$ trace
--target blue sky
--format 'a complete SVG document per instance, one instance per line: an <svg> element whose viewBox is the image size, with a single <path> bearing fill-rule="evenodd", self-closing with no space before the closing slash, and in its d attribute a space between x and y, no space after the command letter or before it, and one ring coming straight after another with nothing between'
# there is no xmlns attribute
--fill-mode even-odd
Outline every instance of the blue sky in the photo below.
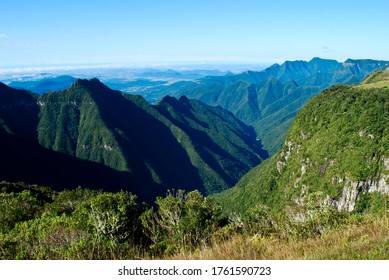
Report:
<svg viewBox="0 0 389 280"><path fill-rule="evenodd" d="M114 64L191 63L271 63L297 59L308 60L316 56L344 61L348 58L367 58L389 60L389 38L388 34L389 20L389 1L385 0L348 1L344 0L314 0L307 1L266 0L223 0L109 0L105 1L71 0L0 0L1 15L0 20L0 68L64 65Z"/></svg>

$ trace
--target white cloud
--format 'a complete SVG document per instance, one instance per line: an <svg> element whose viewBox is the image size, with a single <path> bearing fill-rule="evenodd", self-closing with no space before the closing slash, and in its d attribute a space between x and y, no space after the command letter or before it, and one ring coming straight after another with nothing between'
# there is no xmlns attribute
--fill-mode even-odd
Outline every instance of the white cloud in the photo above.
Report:
<svg viewBox="0 0 389 280"><path fill-rule="evenodd" d="M1 33L0 34L0 39L5 38L9 37L8 36L7 34Z"/></svg>

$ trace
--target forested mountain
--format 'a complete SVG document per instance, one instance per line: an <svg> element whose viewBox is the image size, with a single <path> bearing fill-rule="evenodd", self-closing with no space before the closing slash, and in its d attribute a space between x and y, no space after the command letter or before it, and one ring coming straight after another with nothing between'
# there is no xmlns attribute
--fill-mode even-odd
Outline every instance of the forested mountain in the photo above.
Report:
<svg viewBox="0 0 389 280"><path fill-rule="evenodd" d="M156 194L164 193L167 188L199 189L205 193L210 193L228 188L249 170L267 156L256 136L254 130L241 122L225 109L208 106L201 102L182 98L178 99L167 97L157 105L152 106L139 96L127 95L110 89L96 79L90 80L78 80L66 90L44 94L39 96L25 91L12 89L3 84L0 85L0 110L3 158L4 167L0 172L0 180L24 181L51 184L54 180L57 187L83 184L113 190L122 188L154 198ZM110 184L108 178L113 178ZM101 177L106 179L94 180Z"/></svg>
<svg viewBox="0 0 389 280"><path fill-rule="evenodd" d="M238 74L229 73L224 76L222 72L214 71L197 71L149 70L113 69L111 73L101 73L104 83L111 88L128 93L142 95L147 101L155 104L165 96L169 95L175 97L186 96L191 99L196 99L213 106L218 105L230 111L243 122L254 127L266 150L272 155L281 148L286 133L291 124L294 117L304 104L322 90L336 84L357 84L367 75L373 71L389 65L388 61L364 59L349 59L342 63L335 60L316 58L309 61L287 61L282 64L275 64L261 71L248 71ZM76 79L70 76L60 76L42 79L10 82L11 87L26 89L38 93L67 89Z"/></svg>
<svg viewBox="0 0 389 280"><path fill-rule="evenodd" d="M274 156L251 171L234 187L221 194L220 197L227 209L244 210L259 202L269 206L276 211L283 209L297 217L303 213L309 213L313 208L320 209L331 206L340 211L355 211L362 212L372 208L380 209L384 207L384 200L380 195L389 193L389 92L388 71L373 74L365 79L360 86L344 86L338 85L324 91L312 100L300 111L288 133L283 148Z"/></svg>
<svg viewBox="0 0 389 280"><path fill-rule="evenodd" d="M286 133L291 124L294 117L307 101L324 89L336 84L357 84L368 74L375 70L389 65L389 61L366 60L355 60L349 59L342 63L332 60L315 58L310 61L287 61L281 65L276 64L260 72L248 71L240 74L215 77L207 77L196 81L180 82L167 86L154 87L141 93L146 97L155 99L164 95L183 96L200 100L211 105L218 105L232 112L242 121L254 127L265 148L273 155L281 147Z"/></svg>

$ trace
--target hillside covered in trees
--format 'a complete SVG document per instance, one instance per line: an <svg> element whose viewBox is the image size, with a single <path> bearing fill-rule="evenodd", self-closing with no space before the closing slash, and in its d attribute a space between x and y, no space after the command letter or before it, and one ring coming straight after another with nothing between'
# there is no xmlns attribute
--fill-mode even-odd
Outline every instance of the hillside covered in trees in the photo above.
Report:
<svg viewBox="0 0 389 280"><path fill-rule="evenodd" d="M213 107L196 100L191 100L185 97L178 99L167 96L156 105L150 105L140 96L124 94L109 88L96 79L90 80L78 80L66 90L37 95L27 91L14 89L0 83L0 124L2 160L5 164L0 170L0 180L33 183L52 186L59 190L65 188L80 186L113 191L123 189L133 192L146 201L154 201L156 196L165 194L168 188L183 188L187 190L197 189L207 194L222 190L232 186L249 170L268 156L257 139L254 130L237 119L229 112L219 107Z"/></svg>

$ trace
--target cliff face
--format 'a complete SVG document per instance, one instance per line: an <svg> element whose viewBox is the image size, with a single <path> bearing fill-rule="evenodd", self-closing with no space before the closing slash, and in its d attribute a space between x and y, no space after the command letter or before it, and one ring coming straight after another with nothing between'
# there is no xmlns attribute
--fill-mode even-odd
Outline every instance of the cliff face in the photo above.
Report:
<svg viewBox="0 0 389 280"><path fill-rule="evenodd" d="M277 163L277 169L280 185L285 195L290 198L289 203L304 207L313 194L319 194L317 203L334 206L338 211L354 211L359 197L366 193L375 192L389 194L388 177L388 102L389 90L385 88L370 88L338 86L324 92L307 105L298 116L290 131Z"/></svg>
<svg viewBox="0 0 389 280"><path fill-rule="evenodd" d="M323 207L327 207L331 206L340 211L346 211L350 212L355 210L359 198L367 194L377 193L389 195L389 159L386 155L366 161L365 167L376 164L377 172L371 172L369 176L360 177L359 179L351 175L352 171L348 170L343 171L327 171L327 168L332 169L341 156L337 159L333 158L332 159L324 158L324 163L313 161L308 157L302 160L298 164L293 158L302 152L302 146L287 140L284 151L279 156L279 160L276 166L279 179L284 181L285 192L291 192L292 193L290 202L299 208L305 208L310 203L314 203ZM289 171L284 171L284 169L295 169L293 165L300 166L299 170L291 172L291 176L286 180L285 175ZM307 178L314 176L322 178L323 182L316 182L316 184L311 184ZM331 172L334 174L329 178L325 178L324 172ZM324 187L316 190L317 183ZM314 195L317 201L312 201ZM290 181L289 185L286 181Z"/></svg>
<svg viewBox="0 0 389 280"><path fill-rule="evenodd" d="M374 197L389 193L389 83L384 79L389 73L382 72L357 86L336 86L324 91L308 103L297 116L288 133L283 147L277 155L252 171L238 183L234 189L230 190L224 195L226 203L237 206L240 197L251 198L252 203L261 202L276 210L285 209L292 215L301 219L311 208L333 207L339 211L363 211L376 203L375 207L382 207L380 199ZM238 202L230 202L233 197Z"/></svg>

